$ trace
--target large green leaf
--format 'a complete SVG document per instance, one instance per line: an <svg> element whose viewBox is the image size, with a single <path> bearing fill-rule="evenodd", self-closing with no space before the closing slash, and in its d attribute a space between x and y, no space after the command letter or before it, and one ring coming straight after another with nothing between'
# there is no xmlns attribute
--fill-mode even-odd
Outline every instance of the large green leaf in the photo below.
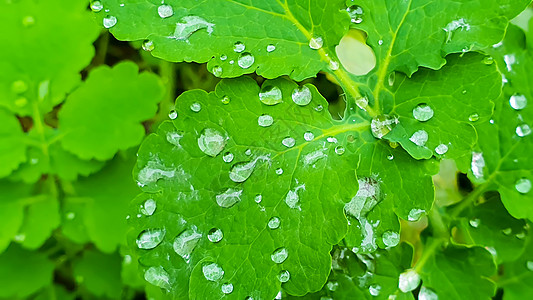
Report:
<svg viewBox="0 0 533 300"><path fill-rule="evenodd" d="M503 276L498 281L498 286L504 290L503 300L512 300L527 299L533 297L533 239L530 235L528 238L527 245L520 257L516 260L503 265Z"/></svg>
<svg viewBox="0 0 533 300"><path fill-rule="evenodd" d="M0 26L6 46L0 48L0 105L20 115L31 115L38 111L47 112L64 100L65 94L70 92L80 81L81 77L79 72L88 65L95 53L92 44L98 35L98 28L91 19L91 15L86 9L87 1L81 0L51 0L45 1L23 0L21 1L1 1L0 6Z"/></svg>

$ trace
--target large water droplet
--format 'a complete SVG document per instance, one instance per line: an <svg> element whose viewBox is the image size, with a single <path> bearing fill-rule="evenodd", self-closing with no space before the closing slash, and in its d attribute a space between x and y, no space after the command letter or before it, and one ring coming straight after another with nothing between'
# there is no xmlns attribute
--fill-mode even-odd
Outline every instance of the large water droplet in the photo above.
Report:
<svg viewBox="0 0 533 300"><path fill-rule="evenodd" d="M212 243L217 243L221 241L223 237L223 233L221 229L215 228L213 228L209 231L208 236L209 241L214 242Z"/></svg>
<svg viewBox="0 0 533 300"><path fill-rule="evenodd" d="M517 126L515 131L518 136L520 137L524 137L530 135L532 131L528 124L523 124L518 126Z"/></svg>
<svg viewBox="0 0 533 300"><path fill-rule="evenodd" d="M311 38L309 42L309 47L312 49L318 50L318 49L322 48L323 44L323 38L321 37L313 37L315 38Z"/></svg>
<svg viewBox="0 0 533 300"><path fill-rule="evenodd" d="M484 177L484 172L483 170L485 166L485 162L484 160L483 153L473 152L472 154L471 169L473 174L476 178L480 179Z"/></svg>
<svg viewBox="0 0 533 300"><path fill-rule="evenodd" d="M258 117L258 125L262 127L268 127L272 125L274 120L272 116L265 114Z"/></svg>
<svg viewBox="0 0 533 300"><path fill-rule="evenodd" d="M198 145L201 151L210 156L214 157L218 155L224 148L226 144L227 138L221 133L218 130L210 128L205 128L201 133L200 137L198 139Z"/></svg>
<svg viewBox="0 0 533 300"><path fill-rule="evenodd" d="M108 29L111 28L116 25L117 21L117 18L114 16L105 16L107 17L103 18L103 26Z"/></svg>
<svg viewBox="0 0 533 300"><path fill-rule="evenodd" d="M438 300L438 295L432 290L424 286L422 286L419 292L418 296L418 300Z"/></svg>
<svg viewBox="0 0 533 300"><path fill-rule="evenodd" d="M377 284L373 284L369 286L369 293L373 296L375 297L379 295L381 290L381 286Z"/></svg>
<svg viewBox="0 0 533 300"><path fill-rule="evenodd" d="M398 118L392 117L385 115L381 115L372 119L371 124L371 129L372 133L376 138L380 139L391 131L399 122Z"/></svg>
<svg viewBox="0 0 533 300"><path fill-rule="evenodd" d="M336 146L335 148L335 152L337 155L341 155L345 153L345 149L344 147L339 145L340 146Z"/></svg>
<svg viewBox="0 0 533 300"><path fill-rule="evenodd" d="M414 118L419 121L424 122L429 120L433 117L434 113L432 109L429 105L425 104L420 104L414 108L412 113Z"/></svg>
<svg viewBox="0 0 533 300"><path fill-rule="evenodd" d="M172 38L179 40L186 40L195 32L201 29L206 29L208 34L212 34L215 24L207 22L206 20L200 17L196 16L186 16L181 19L179 23L176 23L176 28Z"/></svg>
<svg viewBox="0 0 533 300"><path fill-rule="evenodd" d="M350 17L352 23L354 23L358 24L362 22L362 16L364 12L361 6L353 5L345 9L346 10Z"/></svg>
<svg viewBox="0 0 533 300"><path fill-rule="evenodd" d="M382 198L382 196L379 182L377 179L370 177L365 177L358 180L359 188L355 196L351 200L350 202L346 204L344 208L347 214L359 219L360 217L364 216L374 208Z"/></svg>
<svg viewBox="0 0 533 300"><path fill-rule="evenodd" d="M222 156L224 162L229 163L233 161L234 157L233 153L230 152L226 152L223 156L223 158Z"/></svg>
<svg viewBox="0 0 533 300"><path fill-rule="evenodd" d="M481 220L477 218L476 218L469 220L470 227L471 225L474 228L478 228L478 227L480 224Z"/></svg>
<svg viewBox="0 0 533 300"><path fill-rule="evenodd" d="M272 261L278 264L280 264L284 262L288 257L288 252L286 248L282 247L277 249L271 254L271 257Z"/></svg>
<svg viewBox="0 0 533 300"><path fill-rule="evenodd" d="M295 139L291 137L287 137L283 139L282 142L283 145L289 148L293 147L295 144Z"/></svg>
<svg viewBox="0 0 533 300"><path fill-rule="evenodd" d="M246 47L245 46L242 42L237 42L235 43L233 48L234 52L239 53L243 52L244 51Z"/></svg>
<svg viewBox="0 0 533 300"><path fill-rule="evenodd" d="M444 144L442 144L438 145L435 149L435 152L440 155L442 155L446 153L447 153L448 149L448 146Z"/></svg>
<svg viewBox="0 0 533 300"><path fill-rule="evenodd" d="M145 51L150 52L154 50L155 49L155 45L154 45L153 41L149 40L145 40L142 44L142 49Z"/></svg>
<svg viewBox="0 0 533 300"><path fill-rule="evenodd" d="M162 266L157 266L159 267L151 267L145 271L144 275L144 279L151 284L167 290L170 290L171 287L170 282L170 277L169 275Z"/></svg>
<svg viewBox="0 0 533 300"><path fill-rule="evenodd" d="M99 1L93 1L90 6L92 11L96 12L100 12L103 8L103 6L101 2Z"/></svg>
<svg viewBox="0 0 533 300"><path fill-rule="evenodd" d="M230 283L226 283L221 286L221 290L224 294L228 294L232 293L234 289L233 284Z"/></svg>
<svg viewBox="0 0 533 300"><path fill-rule="evenodd" d="M216 201L219 206L225 208L229 208L241 201L242 190L232 189L234 188L228 188L226 191L221 194L217 195L216 196Z"/></svg>
<svg viewBox="0 0 533 300"><path fill-rule="evenodd" d="M420 130L413 133L409 140L418 146L421 147L425 146L426 143L428 139L428 133L424 130Z"/></svg>
<svg viewBox="0 0 533 300"><path fill-rule="evenodd" d="M276 46L272 44L269 44L266 49L269 53L274 51L276 50Z"/></svg>
<svg viewBox="0 0 533 300"><path fill-rule="evenodd" d="M254 56L250 53L247 52L243 52L239 57L237 62L240 67L244 69L250 68L253 64L255 60Z"/></svg>
<svg viewBox="0 0 533 300"><path fill-rule="evenodd" d="M516 110L520 110L524 109L527 105L527 98L523 95L520 94L516 94L511 96L509 102L511 107Z"/></svg>
<svg viewBox="0 0 533 300"><path fill-rule="evenodd" d="M149 216L153 215L156 209L156 201L152 199L149 199L145 201L142 207L141 211L144 215Z"/></svg>
<svg viewBox="0 0 533 300"><path fill-rule="evenodd" d="M201 104L197 102L195 102L190 105L190 107L191 111L195 112L199 112L202 108Z"/></svg>
<svg viewBox="0 0 533 300"><path fill-rule="evenodd" d="M420 277L418 273L413 269L409 269L404 272L400 274L399 279L399 285L398 285L401 291L405 293L409 292L417 288L420 282Z"/></svg>
<svg viewBox="0 0 533 300"><path fill-rule="evenodd" d="M479 120L479 114L475 113L474 113L470 115L468 119L470 120L468 121L475 122Z"/></svg>
<svg viewBox="0 0 533 300"><path fill-rule="evenodd" d="M143 249L152 249L159 245L163 240L165 236L166 230L164 229L149 229L142 232L141 232L136 241L138 248Z"/></svg>
<svg viewBox="0 0 533 300"><path fill-rule="evenodd" d="M294 103L301 106L305 106L309 104L311 102L312 98L312 94L310 89L306 86L302 86L301 88L295 88L292 93L292 99Z"/></svg>
<svg viewBox="0 0 533 300"><path fill-rule="evenodd" d="M173 16L174 13L173 10L172 6L165 4L158 6L158 13L161 18L167 18Z"/></svg>
<svg viewBox="0 0 533 300"><path fill-rule="evenodd" d="M529 192L530 192L532 185L531 181L529 179L525 178L520 178L522 179L517 180L515 184L515 189L520 193L525 194Z"/></svg>
<svg viewBox="0 0 533 300"><path fill-rule="evenodd" d="M383 233L382 238L384 244L388 247L395 247L400 241L400 237L399 233L392 231L387 231Z"/></svg>
<svg viewBox="0 0 533 300"><path fill-rule="evenodd" d="M314 138L314 134L312 132L308 131L309 132L305 132L304 135L304 140L308 141L312 141Z"/></svg>
<svg viewBox="0 0 533 300"><path fill-rule="evenodd" d="M263 86L259 94L259 98L261 102L267 105L275 105L281 102L282 102L282 92L279 87L273 86Z"/></svg>
<svg viewBox="0 0 533 300"><path fill-rule="evenodd" d="M212 70L212 74L217 77L221 77L223 72L223 68L220 66L214 66Z"/></svg>
<svg viewBox="0 0 533 300"><path fill-rule="evenodd" d="M208 263L202 267L202 271L203 273L205 278L210 281L216 281L220 280L223 276L224 275L224 271L218 264L214 263Z"/></svg>
<svg viewBox="0 0 533 300"><path fill-rule="evenodd" d="M173 244L173 248L176 253L186 260L188 260L191 254L198 243L202 236L197 230L196 226L192 226L191 228L184 231L179 234L175 239Z"/></svg>
<svg viewBox="0 0 533 300"><path fill-rule="evenodd" d="M285 282L289 281L290 277L290 272L287 270L282 270L278 276L278 278L281 283L285 283Z"/></svg>
<svg viewBox="0 0 533 300"><path fill-rule="evenodd" d="M264 160L262 161L268 160L268 157L264 156L260 156L249 162L242 162L234 164L231 169L229 173L229 176L231 180L238 183L246 181L251 175L253 172L255 168L256 164L259 160Z"/></svg>
<svg viewBox="0 0 533 300"><path fill-rule="evenodd" d="M268 222L268 227L271 229L275 229L279 228L281 222L279 217L272 217Z"/></svg>

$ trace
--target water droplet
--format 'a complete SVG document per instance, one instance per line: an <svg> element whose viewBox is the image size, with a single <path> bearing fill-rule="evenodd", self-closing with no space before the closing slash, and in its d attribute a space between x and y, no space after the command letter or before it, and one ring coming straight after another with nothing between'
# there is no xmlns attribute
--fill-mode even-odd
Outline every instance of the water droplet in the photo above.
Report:
<svg viewBox="0 0 533 300"><path fill-rule="evenodd" d="M341 155L345 153L345 149L344 147L339 145L340 146L336 146L335 148L335 152L337 155Z"/></svg>
<svg viewBox="0 0 533 300"><path fill-rule="evenodd" d="M524 109L527 105L527 98L523 95L520 94L516 94L511 96L509 102L511 107L516 110L520 110Z"/></svg>
<svg viewBox="0 0 533 300"><path fill-rule="evenodd" d="M196 226L193 226L189 229L187 229L180 233L175 239L173 243L173 248L176 253L186 260L188 260L191 254L198 243L202 236L197 230Z"/></svg>
<svg viewBox="0 0 533 300"><path fill-rule="evenodd" d="M289 148L293 147L295 144L295 139L291 137L287 137L283 139L282 142L283 145Z"/></svg>
<svg viewBox="0 0 533 300"><path fill-rule="evenodd" d="M269 53L274 51L276 50L276 46L272 44L269 44L266 49Z"/></svg>
<svg viewBox="0 0 533 300"><path fill-rule="evenodd" d="M66 219L69 220L73 220L75 218L76 214L73 212L68 212L66 215Z"/></svg>
<svg viewBox="0 0 533 300"><path fill-rule="evenodd" d="M237 62L240 67L244 69L250 68L253 64L255 60L254 56L250 53L247 52L243 52L239 57Z"/></svg>
<svg viewBox="0 0 533 300"><path fill-rule="evenodd" d="M483 153L473 152L472 154L471 169L473 174L476 178L480 179L484 177L484 173L483 170L485 166L485 162L484 160Z"/></svg>
<svg viewBox="0 0 533 300"><path fill-rule="evenodd" d="M257 203L261 203L262 199L262 195L260 194L259 194L255 196L254 201Z"/></svg>
<svg viewBox="0 0 533 300"><path fill-rule="evenodd" d="M224 275L224 271L218 264L214 263L209 263L204 265L203 264L202 271L203 273L205 278L210 281L216 281L220 280L223 276Z"/></svg>
<svg viewBox="0 0 533 300"><path fill-rule="evenodd" d="M214 66L212 70L212 74L217 77L220 77L221 76L223 72L223 68L219 66Z"/></svg>
<svg viewBox="0 0 533 300"><path fill-rule="evenodd" d="M413 208L415 209L411 209L408 215L408 220L414 222L414 221L418 221L425 212L425 210L419 209Z"/></svg>
<svg viewBox="0 0 533 300"><path fill-rule="evenodd" d="M264 160L262 161L268 160L268 156L260 156L249 162L240 162L233 165L229 173L229 176L231 180L237 183L243 182L245 181L250 177L254 170L257 162L260 160Z"/></svg>
<svg viewBox="0 0 533 300"><path fill-rule="evenodd" d="M300 200L298 192L300 189L305 190L305 185L302 184L294 188L293 190L289 190L285 198L285 202L289 208L295 209L299 209L300 205L299 204L299 200Z"/></svg>
<svg viewBox="0 0 533 300"><path fill-rule="evenodd" d="M290 272L287 270L282 270L278 276L278 278L281 283L285 283L285 282L289 281L290 277Z"/></svg>
<svg viewBox="0 0 533 300"><path fill-rule="evenodd" d="M409 140L418 146L421 147L425 146L426 143L428 139L428 133L424 130L420 130L413 133Z"/></svg>
<svg viewBox="0 0 533 300"><path fill-rule="evenodd" d="M394 85L395 81L395 74L396 74L394 71L390 73L388 78L388 82L389 86L393 87L392 86Z"/></svg>
<svg viewBox="0 0 533 300"><path fill-rule="evenodd" d="M331 59L329 62L329 66L331 70L335 71L339 69L339 63L335 60Z"/></svg>
<svg viewBox="0 0 533 300"><path fill-rule="evenodd" d="M212 243L217 243L221 241L223 237L223 233L221 229L215 228L213 228L209 231L208 236L209 241L214 242Z"/></svg>
<svg viewBox="0 0 533 300"><path fill-rule="evenodd" d="M378 45L381 45L379 46L383 45L383 42L385 42L381 39L379 40L378 41Z"/></svg>
<svg viewBox="0 0 533 300"><path fill-rule="evenodd" d="M221 286L221 290L224 294L228 294L232 293L234 289L233 284L230 283L226 283Z"/></svg>
<svg viewBox="0 0 533 300"><path fill-rule="evenodd" d="M495 60L491 57L489 56L485 56L487 57L484 57L483 62L486 65L492 65L494 61Z"/></svg>
<svg viewBox="0 0 533 300"><path fill-rule="evenodd" d="M312 141L314 138L314 134L311 132L305 132L304 135L304 139L307 141Z"/></svg>
<svg viewBox="0 0 533 300"><path fill-rule="evenodd" d="M334 137L330 136L326 138L327 142L332 143L336 143L339 141Z"/></svg>
<svg viewBox="0 0 533 300"><path fill-rule="evenodd" d="M268 222L268 227L271 229L275 229L279 228L281 222L279 217L272 217Z"/></svg>
<svg viewBox="0 0 533 300"><path fill-rule="evenodd" d="M224 96L221 100L222 103L226 105L230 103L231 100L228 96Z"/></svg>
<svg viewBox="0 0 533 300"><path fill-rule="evenodd" d="M312 98L312 94L310 89L306 86L302 86L301 88L295 88L292 93L292 99L294 103L301 106L305 106L309 104L311 102Z"/></svg>
<svg viewBox="0 0 533 300"><path fill-rule="evenodd" d="M223 158L222 156L224 162L229 163L233 161L234 157L233 153L230 152L226 152L223 156Z"/></svg>
<svg viewBox="0 0 533 300"><path fill-rule="evenodd" d="M142 207L141 211L144 215L149 216L153 215L156 209L156 201L152 199L147 199L144 203Z"/></svg>
<svg viewBox="0 0 533 300"><path fill-rule="evenodd" d="M283 174L283 169L281 168L277 168L275 171L277 175L279 175Z"/></svg>
<svg viewBox="0 0 533 300"><path fill-rule="evenodd" d="M332 291L336 291L338 289L339 285L340 284L336 281L331 281L327 282L326 286L328 290Z"/></svg>
<svg viewBox="0 0 533 300"><path fill-rule="evenodd" d="M474 113L470 115L468 119L470 120L468 121L475 122L479 120L479 114L475 113Z"/></svg>
<svg viewBox="0 0 533 300"><path fill-rule="evenodd" d="M517 125L515 132L516 130L516 134L520 137L524 137L530 135L532 131L528 124L523 124L518 126Z"/></svg>
<svg viewBox="0 0 533 300"><path fill-rule="evenodd" d="M151 267L146 270L144 274L144 279L149 283L155 286L157 286L165 289L168 290L171 288L170 281L170 277L169 275L162 266L157 266L159 267Z"/></svg>
<svg viewBox="0 0 533 300"><path fill-rule="evenodd" d="M164 236L165 238L166 230L164 229L149 229L142 232L141 232L136 241L138 248L143 249L152 249L159 245L163 240Z"/></svg>
<svg viewBox="0 0 533 300"><path fill-rule="evenodd" d="M508 235L507 236L512 234L512 228L505 228L507 229L503 229L502 232L504 235Z"/></svg>
<svg viewBox="0 0 533 300"><path fill-rule="evenodd" d="M394 155L393 154L389 154L387 157L388 160L393 160L394 159Z"/></svg>
<svg viewBox="0 0 533 300"><path fill-rule="evenodd" d="M375 297L379 295L381 290L381 286L377 284L373 284L369 286L369 293L373 296Z"/></svg>
<svg viewBox="0 0 533 300"><path fill-rule="evenodd" d="M327 154L323 152L327 150L327 148L321 148L323 149L318 149L309 153L305 155L303 159L304 165L312 165L314 164L321 159L326 158L327 156Z"/></svg>
<svg viewBox="0 0 533 300"><path fill-rule="evenodd" d="M274 263L280 264L284 262L288 257L288 252L286 248L282 247L277 249L271 254L271 258Z"/></svg>
<svg viewBox="0 0 533 300"><path fill-rule="evenodd" d="M353 5L345 9L346 10L350 17L352 23L360 24L363 21L362 16L364 12L363 11L362 7L361 7L357 5Z"/></svg>
<svg viewBox="0 0 533 300"><path fill-rule="evenodd" d="M420 104L414 108L412 114L413 112L413 117L417 120L421 122L424 122L429 120L433 117L434 113L434 112L430 106L426 104Z"/></svg>
<svg viewBox="0 0 533 300"><path fill-rule="evenodd" d="M195 112L199 112L200 111L202 107L200 103L196 102L195 102L190 105L190 107L191 111Z"/></svg>
<svg viewBox="0 0 533 300"><path fill-rule="evenodd" d="M313 109L315 109L315 111L319 112L323 111L323 106L321 105L319 105Z"/></svg>
<svg viewBox="0 0 533 300"><path fill-rule="evenodd" d="M251 149L247 149L245 152L245 155L250 156L252 153Z"/></svg>
<svg viewBox="0 0 533 300"><path fill-rule="evenodd" d="M105 16L107 17L103 18L103 26L108 29L111 28L116 25L117 21L117 18L114 16Z"/></svg>
<svg viewBox="0 0 533 300"><path fill-rule="evenodd" d="M409 269L400 274L399 279L399 285L398 285L400 290L405 293L409 292L417 288L420 282L420 277L418 273L413 269Z"/></svg>
<svg viewBox="0 0 533 300"><path fill-rule="evenodd" d="M206 20L200 17L196 16L186 16L181 19L179 23L176 23L176 28L174 33L172 37L177 40L187 40L191 35L197 31L202 29L206 29L207 33L210 34L213 32L215 24L207 22Z"/></svg>
<svg viewBox="0 0 533 300"><path fill-rule="evenodd" d="M242 42L237 42L235 43L233 48L234 52L239 53L243 52L244 51L246 47L245 46Z"/></svg>
<svg viewBox="0 0 533 300"><path fill-rule="evenodd" d="M449 43L451 40L454 32L459 29L462 31L464 30L468 31L470 30L470 26L463 17L460 19L451 21L451 22L446 25L443 29L446 33L446 43Z"/></svg>
<svg viewBox="0 0 533 300"><path fill-rule="evenodd" d="M154 50L155 46L153 42L154 41L149 40L145 40L142 44L142 49L145 51L150 52Z"/></svg>
<svg viewBox="0 0 533 300"><path fill-rule="evenodd" d="M200 137L198 139L198 145L201 151L207 155L215 157L223 150L226 144L227 138L224 137L222 133L215 129L209 128L205 128L201 133Z"/></svg>
<svg viewBox="0 0 533 300"><path fill-rule="evenodd" d="M259 98L261 102L267 105L275 105L281 102L282 102L282 92L278 87L274 86L263 86L259 94Z"/></svg>
<svg viewBox="0 0 533 300"><path fill-rule="evenodd" d="M227 58L227 55L224 55L224 54L220 56L220 60L223 61L227 60L228 56Z"/></svg>
<svg viewBox="0 0 533 300"><path fill-rule="evenodd" d="M371 131L375 138L380 139L391 131L395 126L395 125L399 123L398 118L392 117L385 115L381 115L372 119L371 124Z"/></svg>
<svg viewBox="0 0 533 300"><path fill-rule="evenodd" d="M424 286L422 286L419 292L418 296L418 300L438 300L438 295L432 290Z"/></svg>
<svg viewBox="0 0 533 300"><path fill-rule="evenodd" d="M268 127L272 125L274 120L272 116L265 114L258 117L258 125L262 127Z"/></svg>
<svg viewBox="0 0 533 300"><path fill-rule="evenodd" d="M217 195L216 196L216 201L219 206L225 208L229 208L241 201L240 196L241 198L242 190L237 190L232 188L228 188L226 191L221 194Z"/></svg>
<svg viewBox="0 0 533 300"><path fill-rule="evenodd" d="M518 180L517 180L515 184L515 188L519 193L523 194L527 194L531 190L532 184L530 180L526 178L522 178Z"/></svg>
<svg viewBox="0 0 533 300"><path fill-rule="evenodd" d="M171 120L175 120L178 116L178 113L174 110L173 110L169 112L169 117Z"/></svg>
<svg viewBox="0 0 533 300"><path fill-rule="evenodd" d="M321 48L322 48L323 44L323 38L321 37L314 37L310 39L309 43L309 47L312 49L317 50Z"/></svg>
<svg viewBox="0 0 533 300"><path fill-rule="evenodd" d="M92 11L95 12L100 12L103 8L103 6L101 2L99 1L93 1L90 6Z"/></svg>
<svg viewBox="0 0 533 300"><path fill-rule="evenodd" d="M360 97L355 100L356 105L361 109L361 110L366 111L366 110L368 106L368 98L366 97Z"/></svg>
<svg viewBox="0 0 533 300"><path fill-rule="evenodd" d="M440 155L441 155L445 154L448 150L448 146L444 144L442 144L438 145L435 149L435 152Z"/></svg>
<svg viewBox="0 0 533 300"><path fill-rule="evenodd" d="M173 10L172 6L165 4L164 5L160 5L158 8L158 13L161 18L167 18L173 16L174 13Z"/></svg>
<svg viewBox="0 0 533 300"><path fill-rule="evenodd" d="M394 247L398 245L400 241L400 237L399 233L392 231L387 231L383 233L382 238L384 244L388 247Z"/></svg>
<svg viewBox="0 0 533 300"><path fill-rule="evenodd" d="M478 228L478 227L480 224L481 220L477 218L476 218L469 220L470 227L471 225L474 228Z"/></svg>
<svg viewBox="0 0 533 300"><path fill-rule="evenodd" d="M529 271L533 271L533 261L527 261L526 263L526 267Z"/></svg>

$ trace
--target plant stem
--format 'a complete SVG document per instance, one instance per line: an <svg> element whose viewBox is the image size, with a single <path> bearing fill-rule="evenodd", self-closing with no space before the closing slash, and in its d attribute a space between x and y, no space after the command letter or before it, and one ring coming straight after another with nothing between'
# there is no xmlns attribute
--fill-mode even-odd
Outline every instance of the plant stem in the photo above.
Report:
<svg viewBox="0 0 533 300"><path fill-rule="evenodd" d="M100 37L98 43L97 51L95 56L93 60L93 66L97 66L101 65L105 63L106 55L108 51L109 41L109 34L106 30Z"/></svg>
<svg viewBox="0 0 533 300"><path fill-rule="evenodd" d="M175 106L175 83L176 79L175 68L176 64L174 63L161 60L159 66L159 73L164 85L166 88L166 94L163 100L159 106L159 110L157 114L154 118L154 125L156 126L160 123L168 118L168 114Z"/></svg>

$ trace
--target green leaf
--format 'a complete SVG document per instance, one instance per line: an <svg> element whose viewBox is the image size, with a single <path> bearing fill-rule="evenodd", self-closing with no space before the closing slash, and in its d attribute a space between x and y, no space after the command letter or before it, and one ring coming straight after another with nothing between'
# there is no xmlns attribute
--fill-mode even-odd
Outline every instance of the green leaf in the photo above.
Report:
<svg viewBox="0 0 533 300"><path fill-rule="evenodd" d="M35 202L28 205L25 211L24 222L21 227L18 234L21 240L20 242L23 247L31 249L35 249L41 246L51 235L54 229L55 229L60 225L59 206L59 202L54 196L43 194L35 198L34 196Z"/></svg>
<svg viewBox="0 0 533 300"><path fill-rule="evenodd" d="M503 300L525 299L533 297L533 240L532 236L528 236L527 245L520 257L516 260L512 262L509 262L503 265L503 276L498 281L498 287L503 288L504 292Z"/></svg>
<svg viewBox="0 0 533 300"><path fill-rule="evenodd" d="M283 75L290 75L295 81L315 76L319 71L327 69L329 59L323 49L329 49L332 56L334 47L348 28L349 20L341 0L330 1L322 0L260 2L248 3L236 1L218 1L214 0L194 1L167 0L164 5L171 7L172 15L163 19L158 11L163 5L160 1L130 1L122 7L119 0L101 1L109 12L100 11L96 15L100 24L114 16L118 22L109 29L117 39L131 41L149 39L153 44L152 54L157 57L176 62L191 61L208 64L207 68L214 74L221 77L235 77L254 72L266 78L273 78ZM320 38L321 42L314 42L323 48L318 51L309 47L311 38ZM242 43L246 49L235 48L237 43ZM254 62L248 67L251 58Z"/></svg>
<svg viewBox="0 0 533 300"><path fill-rule="evenodd" d="M2 193L0 200L0 218L2 221L2 230L0 230L0 254L7 248L13 238L18 232L22 224L24 211L23 210L22 200L30 195L31 191L31 187L23 184L9 182L5 180L0 180L0 189Z"/></svg>
<svg viewBox="0 0 533 300"><path fill-rule="evenodd" d="M121 257L117 254L105 254L95 251L84 251L82 258L74 264L74 274L84 288L85 288L92 294L99 297L108 297L114 299L120 298L122 290L122 284L120 275L121 265Z"/></svg>
<svg viewBox="0 0 533 300"><path fill-rule="evenodd" d="M489 299L495 294L496 288L494 282L487 278L491 276L496 272L496 266L493 258L489 252L483 248L479 247L468 248L464 247L449 246L441 251L437 251L434 255L430 256L423 266L419 273L423 282L423 286L432 290L437 294L440 299Z"/></svg>
<svg viewBox="0 0 533 300"><path fill-rule="evenodd" d="M82 0L55 0L45 1L23 0L21 1L3 1L0 5L0 27L5 29L2 36L7 45L0 50L0 107L5 107L19 115L30 115L35 114L35 109L44 113L51 111L54 106L62 102L66 94L79 84L81 76L79 72L89 64L94 54L94 49L92 44L98 35L98 30L87 11L87 2Z"/></svg>
<svg viewBox="0 0 533 300"><path fill-rule="evenodd" d="M0 178L5 177L10 174L13 170L17 169L20 164L26 160L24 139L24 135L21 127L16 117L4 109L0 108Z"/></svg>
<svg viewBox="0 0 533 300"><path fill-rule="evenodd" d="M145 133L145 129L140 122L145 121L153 117L157 110L157 103L162 100L164 89L160 80L156 75L148 73L138 74L138 67L132 62L123 62L111 68L103 66L93 70L83 85L70 95L59 114L59 130L65 134L61 141L64 148L84 159L95 158L101 160L111 159L118 150L125 150L140 143Z"/></svg>
<svg viewBox="0 0 533 300"><path fill-rule="evenodd" d="M38 252L25 250L16 245L12 245L7 251L0 255L0 282L2 282L2 289L0 289L0 297L9 298L24 298L34 293L40 289L51 284L54 268L54 264L46 258L46 256Z"/></svg>

